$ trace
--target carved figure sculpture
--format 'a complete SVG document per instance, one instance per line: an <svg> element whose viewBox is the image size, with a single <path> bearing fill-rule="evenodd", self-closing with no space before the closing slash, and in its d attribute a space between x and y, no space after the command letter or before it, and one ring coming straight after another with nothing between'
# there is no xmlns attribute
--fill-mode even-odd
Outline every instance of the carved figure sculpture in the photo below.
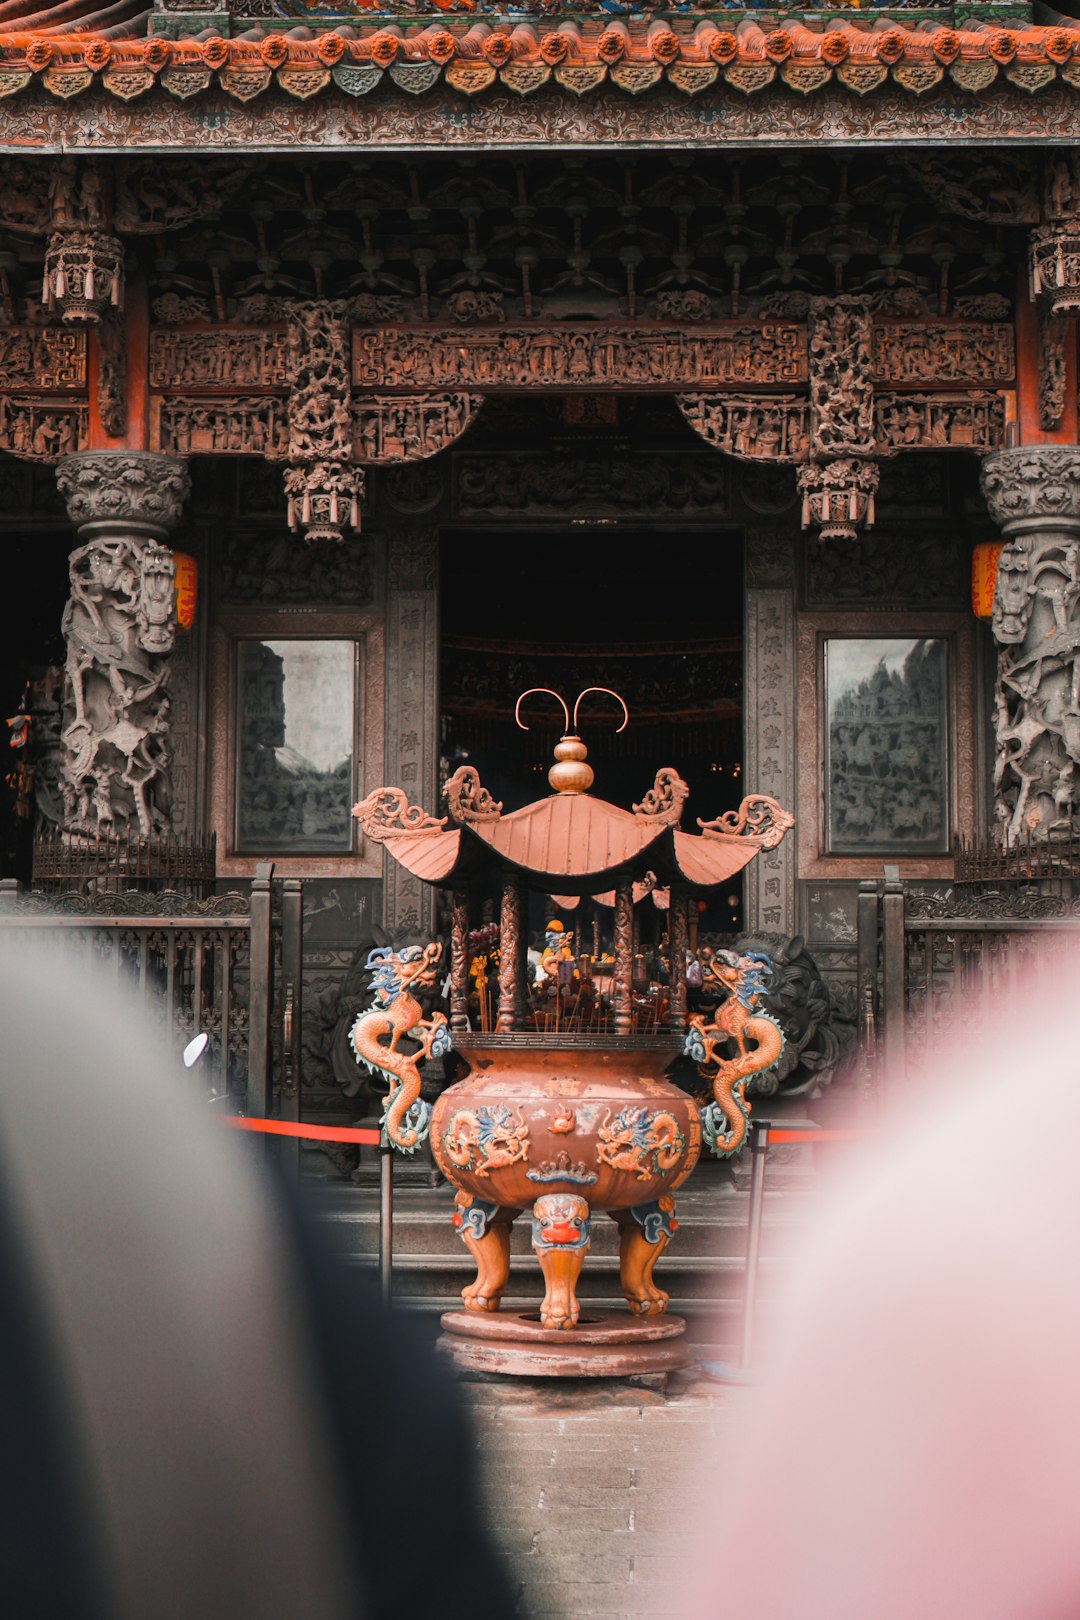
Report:
<svg viewBox="0 0 1080 1620"><path fill-rule="evenodd" d="M64 752L60 788L68 830L92 833L130 828L143 836L168 828L168 655L173 644L172 593L174 566L171 552L153 540L97 539L73 552L70 561L71 594L61 623L67 646L68 699L62 733Z"/></svg>
<svg viewBox="0 0 1080 1620"><path fill-rule="evenodd" d="M983 462L982 488L992 515L1002 528L1007 541L1000 555L991 627L998 646L998 676L995 703L995 822L1006 844L1024 837L1049 839L1076 829L1073 806L1076 757L1076 716L1080 711L1080 463L1075 446L1030 446L996 452Z"/></svg>
<svg viewBox="0 0 1080 1620"><path fill-rule="evenodd" d="M434 941L425 946L409 946L398 950L382 946L370 952L366 966L373 970L376 1007L357 1016L349 1035L358 1063L365 1063L371 1072L379 1072L391 1083L381 1122L392 1144L403 1152L413 1153L428 1136L431 1108L421 1097L420 1061L444 1055L451 1049L451 1038L446 1016L437 1011L426 1021L416 994L433 989L439 972L443 945ZM419 1052L410 1054L400 1051L399 1042L405 1035L419 1044Z"/></svg>
<svg viewBox="0 0 1080 1620"><path fill-rule="evenodd" d="M744 1094L749 1077L767 1070L781 1058L785 1039L777 1019L759 1009L758 1002L767 992L766 974L772 973L770 957L756 951L745 955L704 948L699 957L703 970L703 988L720 988L728 994L710 1024L702 1014L691 1015L684 1051L697 1064L702 1075L713 1083L714 1101L702 1110L703 1140L718 1158L738 1152L746 1139L750 1110ZM736 1056L724 1056L720 1050L733 1043Z"/></svg>

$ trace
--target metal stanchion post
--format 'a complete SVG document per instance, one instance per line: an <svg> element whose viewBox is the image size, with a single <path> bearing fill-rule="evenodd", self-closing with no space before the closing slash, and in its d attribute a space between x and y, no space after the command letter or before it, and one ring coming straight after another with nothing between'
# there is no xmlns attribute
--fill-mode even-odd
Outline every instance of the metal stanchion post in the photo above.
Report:
<svg viewBox="0 0 1080 1620"><path fill-rule="evenodd" d="M394 1151L384 1127L380 1134L379 1152L380 1158L379 1270L381 1299L385 1307L389 1307L392 1302L393 1283L392 1274L393 1246L393 1167Z"/></svg>
<svg viewBox="0 0 1080 1620"><path fill-rule="evenodd" d="M772 1122L754 1119L751 1124L751 1173L745 1266L741 1356L740 1365L746 1370L751 1363L764 1201L765 1168Z"/></svg>

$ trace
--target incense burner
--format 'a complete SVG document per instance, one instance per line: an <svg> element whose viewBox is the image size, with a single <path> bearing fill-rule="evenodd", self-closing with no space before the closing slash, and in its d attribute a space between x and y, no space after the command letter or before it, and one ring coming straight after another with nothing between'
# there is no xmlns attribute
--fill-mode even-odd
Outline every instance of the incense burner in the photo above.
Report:
<svg viewBox="0 0 1080 1620"><path fill-rule="evenodd" d="M548 1287L540 1319L546 1328L571 1328L580 1317L575 1288L589 1242L592 1211L606 1211L620 1226L620 1272L624 1296L635 1315L660 1314L669 1297L652 1282L652 1269L676 1227L674 1195L698 1162L702 1137L698 1105L688 1094L661 1078L679 1043L659 1037L648 1044L581 1044L572 1037L522 1036L462 1039L457 1046L473 1067L469 1076L442 1093L431 1117L431 1146L437 1164L458 1188L454 1221L478 1266L477 1280L463 1295L467 1310L497 1311L509 1276L509 1229L527 1207L533 1211L532 1242Z"/></svg>
<svg viewBox="0 0 1080 1620"><path fill-rule="evenodd" d="M644 1369L657 1339L682 1331L674 1319L659 1329L669 1296L653 1281L653 1269L678 1226L674 1194L695 1168L704 1142L718 1156L738 1151L746 1134L745 1082L778 1058L784 1037L756 1004L763 990L762 959L702 950L699 961L720 1005L714 1016L688 1013L686 975L690 896L726 885L759 851L779 844L794 819L773 800L757 794L692 835L679 827L688 787L671 767L658 771L654 785L629 812L590 795L594 775L576 728L580 695L548 776L553 795L505 815L470 767L462 767L445 786L450 816L432 817L397 788L379 788L354 809L365 831L409 871L452 892L450 1025L424 1020L415 1001L405 1015L386 1005L356 1021L356 1053L376 1062L392 1081L385 1122L391 1142L409 1152L427 1137L437 1164L457 1189L453 1220L477 1265L477 1279L462 1292L466 1318L491 1322L474 1330L459 1316L443 1318L457 1359L506 1371L623 1372ZM527 990L523 894L530 888L571 911L584 897L612 910L613 971L593 978L587 958L548 978L539 1007ZM602 1344L571 1351L574 1335L585 1331L576 1292L596 1212L606 1212L619 1226L622 1294L639 1326L589 1323L586 1338L605 1333L621 1346L614 1362ZM500 891L498 1011L493 1030L478 1032L470 1021L469 897L494 886ZM546 1286L538 1316L494 1324L510 1274L510 1227L526 1209L531 1212L532 1242ZM667 985L644 1020L634 993L634 906L648 898L666 920ZM467 1077L448 1087L430 1111L419 1099L419 1077L396 1048L410 1017L423 1051L449 1040L471 1066ZM714 1098L705 1108L663 1076L674 1057L685 1049L712 1085ZM382 969L391 988L408 969ZM501 1340L499 1359L483 1360L495 1336ZM543 1358L531 1353L538 1337L546 1343ZM626 1347L638 1337L643 1360ZM526 1347L515 1363L512 1340Z"/></svg>

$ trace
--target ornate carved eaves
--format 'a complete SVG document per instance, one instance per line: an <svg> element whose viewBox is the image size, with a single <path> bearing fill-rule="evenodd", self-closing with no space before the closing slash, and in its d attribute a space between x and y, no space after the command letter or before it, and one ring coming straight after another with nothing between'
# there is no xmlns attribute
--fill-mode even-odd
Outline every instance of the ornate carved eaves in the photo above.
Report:
<svg viewBox="0 0 1080 1620"><path fill-rule="evenodd" d="M875 398L875 440L878 455L887 455L911 451L960 449L984 452L1004 446L1006 425L1013 405L1013 397L1009 392L878 393Z"/></svg>
<svg viewBox="0 0 1080 1620"><path fill-rule="evenodd" d="M156 394L151 399L151 445L162 452L181 454L263 455L272 460L290 456L289 397L283 393L234 395ZM365 465L394 464L423 460L455 443L471 424L482 403L482 395L453 395L385 396L353 400L350 407L349 461Z"/></svg>
<svg viewBox="0 0 1080 1620"><path fill-rule="evenodd" d="M803 322L701 322L679 327L661 323L632 326L529 323L527 333L509 323L493 327L352 327L352 386L354 402L437 395L450 401L462 393L486 388L569 391L602 387L688 391L689 402L698 394L765 388L792 391L809 384L809 331ZM959 319L920 320L873 320L870 380L875 386L991 389L1009 386L1015 377L1015 335L1010 323ZM278 325L156 326L150 336L150 386L160 393L223 395L289 391L291 379L286 326ZM824 370L829 353L828 322L821 318L814 330L824 328L817 370ZM7 332L0 328L0 388ZM859 387L865 391L866 365L861 366Z"/></svg>
<svg viewBox="0 0 1080 1620"><path fill-rule="evenodd" d="M935 125L946 143L960 107L967 137L982 113L1001 113L1001 134L1029 132L1001 102L1046 101L1073 87L1080 32L1074 27L994 28L908 27L900 19L870 32L839 21L811 31L798 16L769 31L725 25L725 17L706 14L693 26L655 26L649 14L611 23L596 0L575 7L553 0L547 21L519 21L511 37L503 11L491 13L492 26L477 40L473 16L445 16L407 41L378 20L300 40L283 30L225 40L211 26L198 38L110 39L92 32L95 0L76 0L74 34L60 39L45 30L12 33L0 49L0 96L77 101L91 132L113 111L160 120L166 110L190 127L192 147L257 141L228 114L261 113L260 98L273 99L273 136L287 150L292 132L280 114L310 112L311 138L326 144L326 103L366 112L365 100L381 87L376 119L386 142L401 145L416 127L432 145L459 137L473 107L503 109L544 90L565 142L568 102L616 106L641 96L649 109L641 128L664 113L662 139L674 138L673 124L688 125L698 104L720 94L735 113L734 96L747 97L751 124L761 124L760 103L789 130L831 101L848 117L830 138L857 141L864 96L873 101L867 122L890 145L897 139L894 109ZM461 114L447 131L432 113L431 92L445 96ZM534 141L542 121L527 103L506 144L530 127ZM209 23L224 15L194 0L184 10ZM223 103L228 115L208 126L206 101ZM1054 137L1040 106L1034 105L1027 121ZM168 24L169 10L158 10L159 27ZM429 100L409 106L421 90ZM37 123L32 136L48 139ZM579 12L599 14L582 23Z"/></svg>
<svg viewBox="0 0 1080 1620"><path fill-rule="evenodd" d="M476 388L568 391L609 387L665 390L682 387L714 388L756 384L790 386L806 379L806 328L793 323L750 323L728 322L682 328L608 325L593 327L564 323L529 327L527 342L514 328L462 328L412 327L354 330L352 381L357 390Z"/></svg>
<svg viewBox="0 0 1080 1620"><path fill-rule="evenodd" d="M874 335L870 309L866 301L851 297L811 298L809 317L810 455L816 460L844 457L868 457L874 453Z"/></svg>
<svg viewBox="0 0 1080 1620"><path fill-rule="evenodd" d="M85 393L87 385L87 338L85 332L53 326L0 326L0 392Z"/></svg>

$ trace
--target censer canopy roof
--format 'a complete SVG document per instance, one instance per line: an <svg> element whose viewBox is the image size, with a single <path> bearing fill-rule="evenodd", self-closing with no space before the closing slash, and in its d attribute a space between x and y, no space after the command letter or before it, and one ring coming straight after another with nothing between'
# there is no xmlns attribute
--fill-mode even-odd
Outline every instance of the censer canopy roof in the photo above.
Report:
<svg viewBox="0 0 1080 1620"><path fill-rule="evenodd" d="M401 788L378 788L354 808L366 836L384 843L391 856L413 874L436 885L456 887L480 878L516 871L528 887L568 895L602 894L621 876L708 891L728 882L760 852L778 845L795 819L774 800L764 795L748 795L738 809L711 821L698 821L700 833L684 833L679 824L689 787L672 767L662 768L643 800L628 811L590 794L593 777L585 746L575 730L580 697L555 752L556 762L548 772L553 794L507 814L481 784L476 769L464 765L448 780L445 790L450 816L437 819L409 802Z"/></svg>

